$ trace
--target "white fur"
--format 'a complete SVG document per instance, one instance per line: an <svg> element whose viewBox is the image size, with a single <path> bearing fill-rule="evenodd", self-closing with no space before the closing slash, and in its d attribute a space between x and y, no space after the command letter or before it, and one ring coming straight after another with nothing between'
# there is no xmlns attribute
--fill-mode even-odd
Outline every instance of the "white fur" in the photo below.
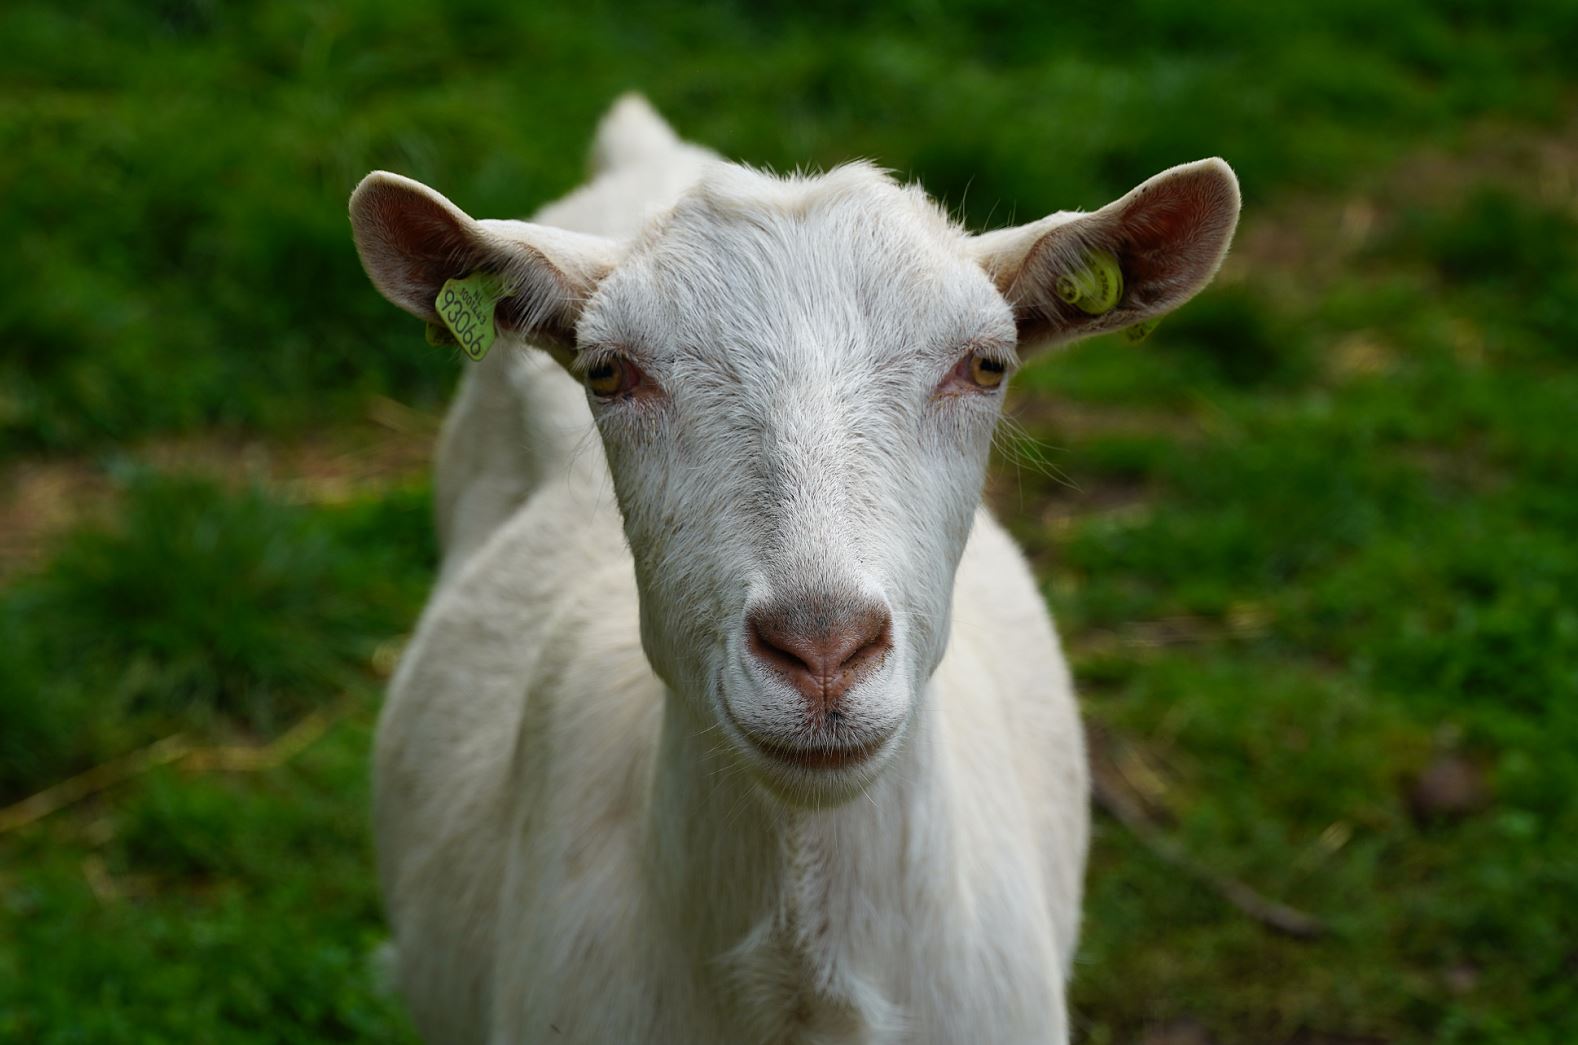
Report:
<svg viewBox="0 0 1578 1045"><path fill-rule="evenodd" d="M504 346L468 373L442 435L437 483L445 572L389 693L376 745L376 827L381 879L395 938L395 977L423 1036L433 1042L1042 1042L1067 1040L1064 984L1075 947L1088 823L1084 745L1066 666L1033 576L978 497L1001 393L955 388L947 377L972 350L1014 363L1017 326L1060 338L1082 336L1081 319L1022 289L1072 226L1144 267L1154 244L1113 209L974 239L921 194L859 164L818 177L777 178L725 164L676 138L643 101L624 99L606 118L593 153L603 167L590 184L527 223L475 223L415 183L372 174L352 200L359 245L375 283L413 312L445 273L398 260L416 254L524 274L518 337L555 346L555 355ZM814 743L795 692L756 665L743 647L744 613L765 598L880 599L893 613L893 652L847 695L839 738L883 745L868 764L814 775L769 762L747 737ZM608 403L587 395L572 376L609 357L638 361L656 393ZM1169 305L1210 279L1232 230L1211 214L1216 243L1180 245L1189 268L1166 270ZM1152 179L1159 192L1209 179L1217 197L1226 167L1214 160ZM552 237L554 225L604 239Z"/></svg>

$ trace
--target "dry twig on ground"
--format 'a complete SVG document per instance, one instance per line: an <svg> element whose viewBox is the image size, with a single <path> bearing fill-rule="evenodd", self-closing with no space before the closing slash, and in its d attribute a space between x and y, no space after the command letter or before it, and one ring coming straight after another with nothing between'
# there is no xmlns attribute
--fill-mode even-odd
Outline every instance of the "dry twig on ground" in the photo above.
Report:
<svg viewBox="0 0 1578 1045"><path fill-rule="evenodd" d="M1245 914L1273 931L1296 939L1314 939L1326 933L1326 926L1314 916L1264 896L1242 881L1216 873L1188 854L1176 840L1166 835L1146 812L1139 798L1130 793L1113 754L1114 740L1101 728L1092 725L1090 732L1093 799L1097 807L1112 816L1154 855L1201 883Z"/></svg>
<svg viewBox="0 0 1578 1045"><path fill-rule="evenodd" d="M353 699L348 696L308 714L271 742L255 745L196 746L188 736L177 733L92 768L0 810L0 835L16 830L158 767L176 763L189 772L253 772L269 770L285 764L323 736L330 726L350 710Z"/></svg>

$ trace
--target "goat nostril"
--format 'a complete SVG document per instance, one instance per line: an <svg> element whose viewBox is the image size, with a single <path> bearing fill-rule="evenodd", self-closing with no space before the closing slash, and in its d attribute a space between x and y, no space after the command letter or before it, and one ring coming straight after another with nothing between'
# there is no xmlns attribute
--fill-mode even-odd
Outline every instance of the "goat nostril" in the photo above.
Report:
<svg viewBox="0 0 1578 1045"><path fill-rule="evenodd" d="M847 652L837 664L840 669L850 668L885 652L891 645L891 621L885 612L866 617L857 628L852 630Z"/></svg>
<svg viewBox="0 0 1578 1045"><path fill-rule="evenodd" d="M815 672L815 667L792 648L796 644L791 636L784 635L776 630L772 623L753 616L749 622L748 631L749 644L753 653L765 660L775 662L782 667L797 671Z"/></svg>

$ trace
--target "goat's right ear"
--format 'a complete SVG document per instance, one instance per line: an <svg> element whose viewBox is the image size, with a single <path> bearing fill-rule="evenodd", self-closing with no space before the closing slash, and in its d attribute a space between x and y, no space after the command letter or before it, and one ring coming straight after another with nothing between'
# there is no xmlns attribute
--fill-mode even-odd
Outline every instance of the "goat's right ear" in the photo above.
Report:
<svg viewBox="0 0 1578 1045"><path fill-rule="evenodd" d="M352 194L349 207L354 240L365 270L376 288L393 304L427 322L439 322L434 304L445 282L480 270L497 275L513 292L498 304L494 318L499 327L560 354L574 351L575 326L586 299L617 263L621 251L614 241L548 226L516 221L474 220L440 194L417 181L378 170L365 177Z"/></svg>

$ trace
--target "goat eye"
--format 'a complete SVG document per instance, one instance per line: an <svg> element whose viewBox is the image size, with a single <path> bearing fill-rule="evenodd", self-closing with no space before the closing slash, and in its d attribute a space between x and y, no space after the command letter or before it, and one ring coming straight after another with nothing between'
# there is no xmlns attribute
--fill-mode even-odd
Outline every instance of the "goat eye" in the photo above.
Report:
<svg viewBox="0 0 1578 1045"><path fill-rule="evenodd" d="M1006 371L1005 364L998 360L978 355L972 355L969 362L970 376L974 383L983 388L997 388L1004 379Z"/></svg>
<svg viewBox="0 0 1578 1045"><path fill-rule="evenodd" d="M588 369L586 376L586 385L594 395L606 398L616 396L635 386L636 372L634 366L615 360L608 360L597 364Z"/></svg>

